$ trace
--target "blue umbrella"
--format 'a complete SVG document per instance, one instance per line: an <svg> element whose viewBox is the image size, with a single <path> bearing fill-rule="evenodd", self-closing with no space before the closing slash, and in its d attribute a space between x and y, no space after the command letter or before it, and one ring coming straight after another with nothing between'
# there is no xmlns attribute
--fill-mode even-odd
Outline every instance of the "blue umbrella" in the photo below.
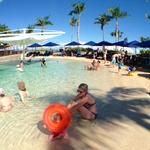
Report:
<svg viewBox="0 0 150 150"><path fill-rule="evenodd" d="M141 42L135 40L130 42L126 44L125 45L125 46L130 47L135 47L133 48L140 47L137 45Z"/></svg>
<svg viewBox="0 0 150 150"><path fill-rule="evenodd" d="M77 42L73 41L74 42L71 42L65 45L66 46L74 46L83 45Z"/></svg>
<svg viewBox="0 0 150 150"><path fill-rule="evenodd" d="M127 42L123 40L123 41L116 42L111 45L119 46L126 47L126 45L129 43Z"/></svg>
<svg viewBox="0 0 150 150"><path fill-rule="evenodd" d="M37 43L35 43L33 44L27 47L41 47L43 46Z"/></svg>
<svg viewBox="0 0 150 150"><path fill-rule="evenodd" d="M133 41L132 41L126 44L125 46L130 47L131 47L135 48L135 54L137 54L136 48L139 47L137 44L141 43L140 42L135 40Z"/></svg>
<svg viewBox="0 0 150 150"><path fill-rule="evenodd" d="M48 46L46 47L51 46L49 47L54 46L58 46L60 45L52 42L49 42L43 45L44 46Z"/></svg>
<svg viewBox="0 0 150 150"><path fill-rule="evenodd" d="M84 44L85 45L94 46L96 43L94 41L90 41Z"/></svg>
<svg viewBox="0 0 150 150"><path fill-rule="evenodd" d="M137 46L145 48L149 48L150 46L150 41L145 41L147 42L143 42L136 44Z"/></svg>
<svg viewBox="0 0 150 150"><path fill-rule="evenodd" d="M95 44L94 46L111 46L113 44L111 43L106 41L102 41L100 42Z"/></svg>

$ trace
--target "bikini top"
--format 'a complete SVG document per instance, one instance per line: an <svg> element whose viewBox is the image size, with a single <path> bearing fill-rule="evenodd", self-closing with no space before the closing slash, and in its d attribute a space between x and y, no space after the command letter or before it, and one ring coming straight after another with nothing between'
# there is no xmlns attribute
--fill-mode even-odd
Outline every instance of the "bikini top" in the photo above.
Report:
<svg viewBox="0 0 150 150"><path fill-rule="evenodd" d="M91 104L87 102L83 105L83 106L88 109L89 108L96 104L96 102L92 104Z"/></svg>

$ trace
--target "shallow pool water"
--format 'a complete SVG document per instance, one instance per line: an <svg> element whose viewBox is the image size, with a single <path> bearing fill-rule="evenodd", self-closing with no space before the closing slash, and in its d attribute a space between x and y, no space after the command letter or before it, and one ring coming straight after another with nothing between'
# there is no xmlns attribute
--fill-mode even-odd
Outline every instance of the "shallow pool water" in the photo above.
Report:
<svg viewBox="0 0 150 150"><path fill-rule="evenodd" d="M7 95L13 95L18 91L17 82L21 81L25 82L26 86L26 87L31 95L38 98L42 97L46 97L48 95L62 95L65 93L76 94L76 90L79 84L82 83L87 83L89 86L89 90L93 90L97 93L101 93L103 90L107 89L107 86L104 80L106 80L103 78L107 78L109 81L109 77L107 77L107 72L106 67L102 66L100 71L89 71L84 68L85 62L74 60L53 59L51 60L47 60L46 65L48 66L46 67L41 67L40 61L36 60L30 63L27 62L23 72L19 71L17 71L15 67L18 63L17 61L8 62L4 64L2 63L1 62L0 69L0 87L4 88ZM106 82L111 84L113 82L110 77L110 82Z"/></svg>
<svg viewBox="0 0 150 150"><path fill-rule="evenodd" d="M46 62L47 67L41 67L41 63L37 60L35 60L30 63L27 62L23 72L17 71L15 66L20 62L14 61L0 64L0 88L4 88L6 95L15 95L18 91L17 82L21 81L25 82L27 90L28 90L31 97L26 100L26 106L23 106L20 101L14 101L14 108L10 112L4 113L0 113L0 142L2 150L31 150L35 149L44 150L46 149L46 140L49 132L43 129L42 117L43 113L47 106L53 103L61 103L66 105L77 93L77 88L80 83L87 83L89 87L89 91L96 99L97 105L100 110L101 106L99 102L107 100L105 96L110 89L114 87L116 82L113 78L117 75L114 73L108 75L109 70L106 66L102 65L100 71L87 71L84 67L88 62L74 60L60 59L48 59Z"/></svg>

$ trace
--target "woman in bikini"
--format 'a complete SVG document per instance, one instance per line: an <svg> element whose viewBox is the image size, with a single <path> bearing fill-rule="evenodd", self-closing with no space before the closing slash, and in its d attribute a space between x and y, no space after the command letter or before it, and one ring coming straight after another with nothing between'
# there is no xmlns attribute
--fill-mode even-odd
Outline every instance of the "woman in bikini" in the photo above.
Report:
<svg viewBox="0 0 150 150"><path fill-rule="evenodd" d="M87 119L88 120L95 120L97 117L96 103L93 97L88 92L88 85L84 83L80 84L77 90L78 93L76 97L69 103L67 107L70 111L72 116L76 114L76 112L79 112L83 118ZM62 133L60 133L56 135L52 133L50 135L48 139L48 141L60 140L66 136L66 132ZM53 121L58 122L62 121L61 120L61 116L60 118L59 114L55 114L55 116L53 116Z"/></svg>
<svg viewBox="0 0 150 150"><path fill-rule="evenodd" d="M6 112L11 110L13 107L13 102L11 97L9 96L5 96L5 92L1 87L0 89L0 109L2 112Z"/></svg>
<svg viewBox="0 0 150 150"><path fill-rule="evenodd" d="M92 95L88 93L88 85L84 83L83 83L81 84L80 84L77 90L78 93L76 97L70 102L68 106L67 106L70 111L72 115L72 116L76 114L76 112L79 112L83 118L87 119L88 120L93 120L97 118L97 114L96 103Z"/></svg>

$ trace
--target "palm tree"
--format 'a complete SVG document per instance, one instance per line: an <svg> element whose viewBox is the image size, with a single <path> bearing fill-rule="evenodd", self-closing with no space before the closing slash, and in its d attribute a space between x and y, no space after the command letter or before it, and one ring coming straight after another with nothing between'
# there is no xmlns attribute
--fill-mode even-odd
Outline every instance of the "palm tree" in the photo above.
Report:
<svg viewBox="0 0 150 150"><path fill-rule="evenodd" d="M34 25L29 25L27 28L26 33L33 33L36 26Z"/></svg>
<svg viewBox="0 0 150 150"><path fill-rule="evenodd" d="M75 19L74 16L71 20L70 18L70 25L72 26L72 30L71 43L73 41L74 31L74 27L76 27L76 23L78 22L78 19Z"/></svg>
<svg viewBox="0 0 150 150"><path fill-rule="evenodd" d="M0 32L3 32L7 34L7 33L11 33L11 31L10 31L8 26L5 24L0 24Z"/></svg>
<svg viewBox="0 0 150 150"><path fill-rule="evenodd" d="M150 21L150 15L146 14L146 18Z"/></svg>
<svg viewBox="0 0 150 150"><path fill-rule="evenodd" d="M121 37L122 39L123 32L120 32L118 29L118 42ZM112 32L111 31L110 35L116 37L116 31Z"/></svg>
<svg viewBox="0 0 150 150"><path fill-rule="evenodd" d="M86 10L85 5L84 3L77 3L79 4L74 4L71 6L75 9L68 14L70 15L77 14L78 15L77 28L77 41L80 42L80 21L81 13L85 11Z"/></svg>
<svg viewBox="0 0 150 150"><path fill-rule="evenodd" d="M117 43L119 39L118 34L118 19L121 18L119 19L124 18L128 16L130 16L125 12L121 12L120 8L118 7L114 7L116 8L111 8L108 10L110 14L116 21L116 41Z"/></svg>
<svg viewBox="0 0 150 150"><path fill-rule="evenodd" d="M93 23L96 24L101 24L101 27L103 40L104 42L104 27L106 24L107 26L110 21L111 21L111 17L108 15L104 13L103 15L99 15L99 17L94 20L97 20Z"/></svg>
<svg viewBox="0 0 150 150"><path fill-rule="evenodd" d="M140 37L140 42L145 42L150 40L150 38L149 37L143 38L145 37Z"/></svg>
<svg viewBox="0 0 150 150"><path fill-rule="evenodd" d="M47 16L43 18L37 18L37 24L34 25L37 26L41 26L41 32L44 32L44 27L48 25L54 25L49 21L48 20L50 19L50 15L48 16Z"/></svg>

